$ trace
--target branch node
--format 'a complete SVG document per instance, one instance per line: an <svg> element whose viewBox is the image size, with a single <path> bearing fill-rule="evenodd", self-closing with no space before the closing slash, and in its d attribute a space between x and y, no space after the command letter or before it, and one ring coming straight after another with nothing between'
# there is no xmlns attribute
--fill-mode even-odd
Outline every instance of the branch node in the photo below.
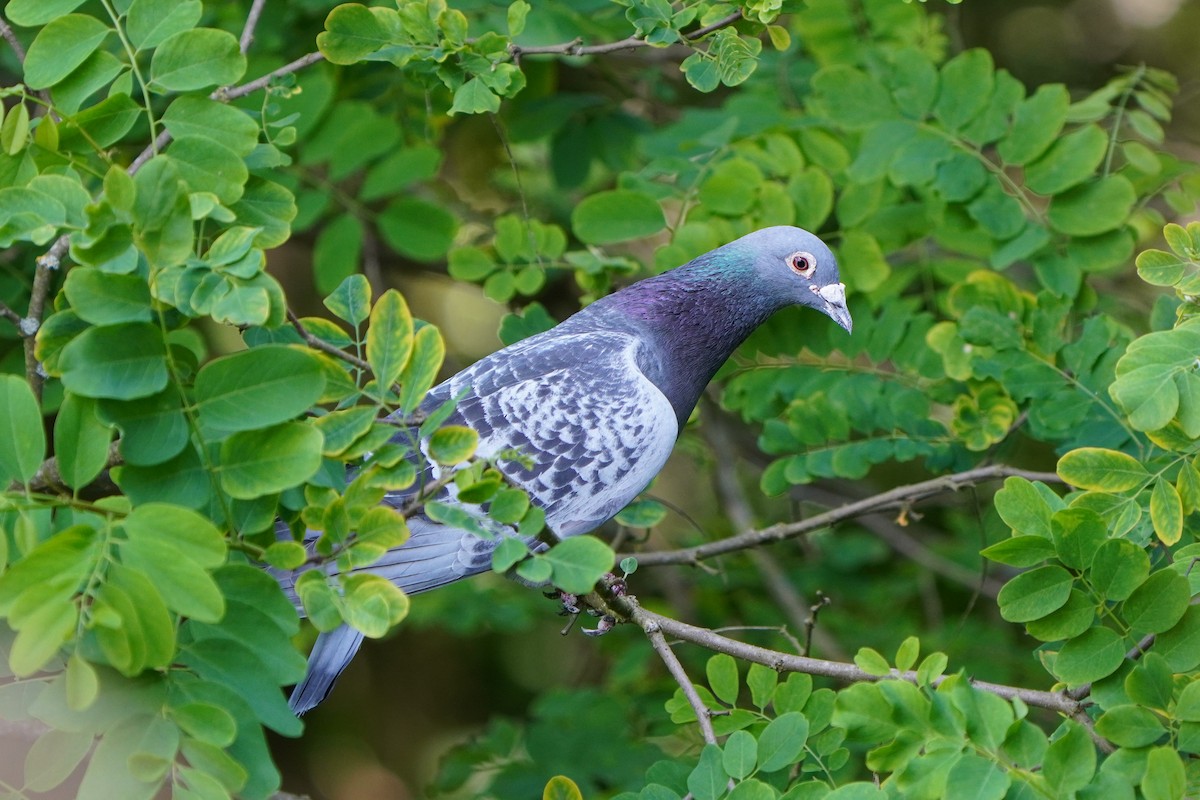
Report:
<svg viewBox="0 0 1200 800"><path fill-rule="evenodd" d="M19 320L18 327L19 333L24 337L30 337L36 334L40 327L40 321L32 317L26 317Z"/></svg>

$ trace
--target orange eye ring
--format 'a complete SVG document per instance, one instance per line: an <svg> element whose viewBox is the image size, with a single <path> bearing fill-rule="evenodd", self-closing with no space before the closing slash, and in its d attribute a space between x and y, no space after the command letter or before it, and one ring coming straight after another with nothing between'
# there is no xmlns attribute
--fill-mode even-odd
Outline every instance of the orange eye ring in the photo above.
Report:
<svg viewBox="0 0 1200 800"><path fill-rule="evenodd" d="M817 262L815 256L808 252L800 251L788 256L787 262L792 271L804 278L811 278L815 272Z"/></svg>

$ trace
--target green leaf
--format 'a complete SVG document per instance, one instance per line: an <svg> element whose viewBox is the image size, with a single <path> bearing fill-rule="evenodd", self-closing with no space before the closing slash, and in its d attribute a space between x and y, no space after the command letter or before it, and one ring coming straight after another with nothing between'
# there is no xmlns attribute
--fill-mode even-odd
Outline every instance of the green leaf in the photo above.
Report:
<svg viewBox="0 0 1200 800"><path fill-rule="evenodd" d="M733 657L726 654L716 654L708 659L706 663L706 676L715 696L727 705L736 705L740 684L737 664Z"/></svg>
<svg viewBox="0 0 1200 800"><path fill-rule="evenodd" d="M1107 527L1099 514L1088 509L1075 507L1056 511L1052 518L1052 536L1058 556L1064 565L1079 570L1083 570L1090 566L1097 550L1108 537Z"/></svg>
<svg viewBox="0 0 1200 800"><path fill-rule="evenodd" d="M920 647L920 642L917 636L908 636L901 644L898 649L895 661L896 667L899 670L905 672L910 670L916 662L919 655Z"/></svg>
<svg viewBox="0 0 1200 800"><path fill-rule="evenodd" d="M723 759L720 747L714 744L706 744L702 751L697 765L687 777L687 789L696 800L716 800L724 794L728 780L728 776L725 772L722 764Z"/></svg>
<svg viewBox="0 0 1200 800"><path fill-rule="evenodd" d="M127 35L137 51L142 51L156 47L172 35L192 28L199 22L203 12L203 6L200 0L135 0L129 5L127 15Z"/></svg>
<svg viewBox="0 0 1200 800"><path fill-rule="evenodd" d="M695 51L680 63L680 68L689 84L699 92L706 93L714 91L720 84L721 77L717 61L706 53Z"/></svg>
<svg viewBox="0 0 1200 800"><path fill-rule="evenodd" d="M1110 394L1129 416L1130 422L1137 430L1155 431L1169 424L1183 405L1193 404L1190 396L1181 397L1176 376L1192 370L1196 352L1200 352L1200 325L1190 319L1172 330L1150 333L1134 340L1116 365L1116 379L1110 387ZM1195 413L1193 409L1184 411L1184 415Z"/></svg>
<svg viewBox="0 0 1200 800"><path fill-rule="evenodd" d="M174 161L180 176L185 182L190 192L207 192L216 196L223 205L231 206L240 200L249 177L249 173L244 161L233 151L218 141L203 136L187 135L174 140L168 148L167 155Z"/></svg>
<svg viewBox="0 0 1200 800"><path fill-rule="evenodd" d="M1089 595L1077 589L1072 589L1067 603L1057 610L1046 616L1026 623L1027 630L1030 635L1042 641L1058 641L1073 638L1080 635L1092 625L1096 617L1096 603Z"/></svg>
<svg viewBox="0 0 1200 800"><path fill-rule="evenodd" d="M1135 260L1139 276L1146 282L1156 286L1172 286L1179 282L1185 273L1187 262L1175 254L1159 250L1151 249L1140 253Z"/></svg>
<svg viewBox="0 0 1200 800"><path fill-rule="evenodd" d="M1175 626L1188 608L1191 593L1187 578L1174 570L1160 570L1152 575L1132 592L1121 608L1121 615L1132 631L1139 633L1161 633Z"/></svg>
<svg viewBox="0 0 1200 800"><path fill-rule="evenodd" d="M498 111L500 106L500 97L495 93L478 77L473 77L467 81L454 92L453 102L449 111L451 115L458 113L474 114L483 113L494 113Z"/></svg>
<svg viewBox="0 0 1200 800"><path fill-rule="evenodd" d="M999 142L998 151L1002 159L1009 164L1023 165L1043 154L1057 139L1064 125L1070 100L1066 87L1061 84L1046 84L1039 87L1033 95L1021 103L1014 115L1012 127L1006 137Z"/></svg>
<svg viewBox="0 0 1200 800"><path fill-rule="evenodd" d="M549 780L543 790L542 800L584 800L583 795L577 784L568 777L561 775L556 775Z"/></svg>
<svg viewBox="0 0 1200 800"><path fill-rule="evenodd" d="M1129 491L1141 487L1149 478L1149 474L1143 465L1131 456L1114 450L1092 447L1081 447L1069 452L1060 458L1057 469L1059 476L1067 483L1081 489L1110 493Z"/></svg>
<svg viewBox="0 0 1200 800"><path fill-rule="evenodd" d="M60 477L66 485L75 489L81 489L98 476L107 463L112 430L96 416L96 401L66 392L54 426L55 453Z"/></svg>
<svg viewBox="0 0 1200 800"><path fill-rule="evenodd" d="M614 518L619 524L634 528L650 528L660 523L667 516L667 508L661 503L654 500L638 500L628 505Z"/></svg>
<svg viewBox="0 0 1200 800"><path fill-rule="evenodd" d="M1015 535L983 549L980 554L996 562L1016 567L1027 567L1034 566L1057 554L1053 542L1047 538L1036 535Z"/></svg>
<svg viewBox="0 0 1200 800"><path fill-rule="evenodd" d="M0 375L0 483L5 485L12 480L27 482L35 475L45 456L46 442L42 418L37 401L28 384L20 377L13 375Z"/></svg>
<svg viewBox="0 0 1200 800"><path fill-rule="evenodd" d="M748 776L754 771L758 757L758 743L754 736L745 730L738 730L731 734L726 741L723 749L722 760L723 769L728 775L736 780L740 781Z"/></svg>
<svg viewBox="0 0 1200 800"><path fill-rule="evenodd" d="M1150 500L1150 516L1156 536L1162 543L1168 546L1176 544L1182 536L1183 526L1183 511L1181 498L1174 485L1160 476L1156 479Z"/></svg>
<svg viewBox="0 0 1200 800"><path fill-rule="evenodd" d="M489 514L494 520L506 524L516 524L524 517L530 506L528 495L524 491L517 489L500 489L490 501Z"/></svg>
<svg viewBox="0 0 1200 800"><path fill-rule="evenodd" d="M108 147L123 138L145 111L125 94L115 94L63 121L59 129L59 146L65 150L85 150L97 147Z"/></svg>
<svg viewBox="0 0 1200 800"><path fill-rule="evenodd" d="M507 9L506 20L509 38L514 38L520 35L524 31L527 16L532 6L524 0L514 0Z"/></svg>
<svg viewBox="0 0 1200 800"><path fill-rule="evenodd" d="M1062 567L1048 565L1022 573L1005 584L998 596L1001 615L1005 620L1012 622L1026 622L1043 617L1060 608L1066 603L1071 591L1073 580L1072 575Z"/></svg>
<svg viewBox="0 0 1200 800"><path fill-rule="evenodd" d="M432 386L442 365L445 353L444 341L438 329L432 325L424 325L417 330L413 338L412 352L398 378L401 385L399 400L399 407L403 414L408 415L414 411Z"/></svg>
<svg viewBox="0 0 1200 800"><path fill-rule="evenodd" d="M389 247L401 254L417 260L429 262L442 260L446 255L457 231L459 223L457 219L443 207L413 197L402 197L392 201L376 219L380 231Z"/></svg>
<svg viewBox="0 0 1200 800"><path fill-rule="evenodd" d="M932 112L951 131L957 131L973 119L984 109L992 93L994 69L991 55L985 49L977 48L959 53L941 68L940 91Z"/></svg>
<svg viewBox="0 0 1200 800"><path fill-rule="evenodd" d="M1055 195L1092 177L1104 158L1108 144L1107 134L1098 126L1089 124L1056 140L1042 156L1028 165L1025 171L1025 182L1029 189L1044 195Z"/></svg>
<svg viewBox="0 0 1200 800"><path fill-rule="evenodd" d="M374 638L382 637L392 627L404 619L409 609L409 599L399 588L381 576L365 573L356 573L349 576L343 576L342 581L345 593L343 615L346 622L369 637Z"/></svg>
<svg viewBox="0 0 1200 800"><path fill-rule="evenodd" d="M319 361L311 354L301 349L285 345L265 345L218 358L205 365L197 375L195 389L196 407L203 425L210 430L229 432L263 428L292 419L308 410L322 395L325 385L325 377Z"/></svg>
<svg viewBox="0 0 1200 800"><path fill-rule="evenodd" d="M1122 175L1113 175L1082 184L1054 197L1047 210L1047 220L1052 228L1062 233L1073 236L1093 236L1116 229L1126 222L1137 200L1137 194L1131 182Z"/></svg>
<svg viewBox="0 0 1200 800"><path fill-rule="evenodd" d="M25 616L24 622L13 641L8 656L8 667L13 675L20 678L29 676L41 670L59 651L69 636L74 632L79 620L79 608L72 602L58 602L46 604Z"/></svg>
<svg viewBox="0 0 1200 800"><path fill-rule="evenodd" d="M67 275L64 290L71 305L80 318L95 325L106 325L127 322L151 322L153 317L149 287L142 277L135 275L116 275L103 272L95 268L81 268L72 269Z"/></svg>
<svg viewBox="0 0 1200 800"><path fill-rule="evenodd" d="M1116 671L1124 660L1126 647L1120 636L1111 629L1103 627L1093 627L1081 635L1067 642L1059 653L1054 663L1053 672L1063 682L1073 685L1079 685L1106 677Z"/></svg>
<svg viewBox="0 0 1200 800"><path fill-rule="evenodd" d="M1036 486L1024 478L1014 476L1006 479L1003 488L996 493L994 500L996 510L1004 521L1016 533L1050 538L1051 532L1051 517L1053 510Z"/></svg>
<svg viewBox="0 0 1200 800"><path fill-rule="evenodd" d="M975 800L1001 800L1007 793L1011 784L1011 777L995 760L968 752L955 762L947 774L945 789L945 797L968 798Z"/></svg>
<svg viewBox="0 0 1200 800"><path fill-rule="evenodd" d="M234 433L221 444L218 472L222 488L234 498L249 499L282 491L302 483L315 474L320 467L323 438L319 430L311 425L291 421L271 428Z"/></svg>
<svg viewBox="0 0 1200 800"><path fill-rule="evenodd" d="M853 276L853 286L858 290L869 292L883 284L892 273L877 239L861 230L851 230L844 236L839 250L840 260L845 266L848 274Z"/></svg>
<svg viewBox="0 0 1200 800"><path fill-rule="evenodd" d="M440 464L447 465L453 465L466 461L474 455L479 439L478 433L474 430L465 426L454 425L441 427L429 438L428 449L430 457Z"/></svg>
<svg viewBox="0 0 1200 800"><path fill-rule="evenodd" d="M1043 774L1050 789L1058 796L1065 796L1087 785L1091 780L1096 768L1096 756L1095 747L1089 735L1083 727L1072 721L1063 722L1064 733L1049 745L1043 765Z"/></svg>
<svg viewBox="0 0 1200 800"><path fill-rule="evenodd" d="M1115 706L1106 710L1096 721L1096 732L1120 747L1144 747L1154 743L1167 732L1154 713L1137 705L1128 704Z"/></svg>
<svg viewBox="0 0 1200 800"><path fill-rule="evenodd" d="M1190 606L1183 617L1173 628L1157 637L1153 650L1165 659L1169 667L1175 672L1186 672L1200 664L1200 606Z"/></svg>
<svg viewBox="0 0 1200 800"><path fill-rule="evenodd" d="M414 345L413 320L403 296L394 289L387 289L372 307L366 342L366 355L382 394L395 382L408 363Z"/></svg>
<svg viewBox="0 0 1200 800"><path fill-rule="evenodd" d="M186 137L198 137L208 139L220 144L241 157L248 156L254 149L259 139L259 126L248 113L231 105L192 94L177 96L162 116L162 122L175 139ZM173 6L188 6L189 2L179 3L169 2ZM165 0L151 0L157 4Z"/></svg>
<svg viewBox="0 0 1200 800"><path fill-rule="evenodd" d="M385 9L371 9L357 3L345 3L335 6L325 20L325 31L317 35L317 46L321 53L333 64L348 65L362 60L367 56L392 43L390 34L382 13Z"/></svg>
<svg viewBox="0 0 1200 800"><path fill-rule="evenodd" d="M1141 783L1142 794L1145 800L1178 800L1184 797L1188 782L1184 765L1178 752L1172 746L1163 746L1151 749L1146 758L1146 768Z"/></svg>
<svg viewBox="0 0 1200 800"><path fill-rule="evenodd" d="M778 682L779 675L777 671L761 664L755 663L750 665L746 681L747 685L750 690L752 701L758 708L763 709L770 703ZM624 559L621 565L623 571L632 572L625 569L625 561L631 559Z"/></svg>
<svg viewBox="0 0 1200 800"><path fill-rule="evenodd" d="M237 38L226 31L208 28L196 28L181 31L165 39L154 51L150 66L150 87L157 92L172 91L182 92L233 84L245 74L246 58L240 51Z"/></svg>
<svg viewBox="0 0 1200 800"><path fill-rule="evenodd" d="M538 558L549 564L552 569L550 579L555 586L569 593L583 594L591 591L597 581L607 572L611 571L615 560L614 552L606 544L591 536L582 535L572 537L557 543Z"/></svg>
<svg viewBox="0 0 1200 800"><path fill-rule="evenodd" d="M313 269L318 291L323 295L332 292L340 282L359 269L365 233L361 221L355 216L347 214L336 217L324 226L318 234L313 250Z"/></svg>
<svg viewBox="0 0 1200 800"><path fill-rule="evenodd" d="M11 22L24 27L32 27L41 26L73 10L82 4L83 0L10 0L3 11Z"/></svg>
<svg viewBox="0 0 1200 800"><path fill-rule="evenodd" d="M891 667L880 653L872 648L862 646L853 658L856 666L869 674L879 677L888 675L891 671Z"/></svg>
<svg viewBox="0 0 1200 800"><path fill-rule="evenodd" d="M45 89L58 83L84 62L113 30L92 16L81 14L67 14L55 18L42 28L29 46L24 64L24 82L32 89Z"/></svg>
<svg viewBox="0 0 1200 800"><path fill-rule="evenodd" d="M95 398L131 399L148 396L162 390L169 380L161 331L150 323L134 322L89 328L73 340L62 350L58 364L64 386L76 394Z"/></svg>
<svg viewBox="0 0 1200 800"><path fill-rule="evenodd" d="M286 241L291 232L290 223L297 213L295 198L290 191L278 184L252 175L247 183L241 200L231 209L243 225L263 228L255 241L255 246L266 249L278 246Z"/></svg>
<svg viewBox="0 0 1200 800"><path fill-rule="evenodd" d="M664 229L665 222L661 208L654 198L642 192L630 190L613 190L593 194L581 201L573 210L571 216L572 227L578 237L587 244L602 245L644 238Z"/></svg>
<svg viewBox="0 0 1200 800"><path fill-rule="evenodd" d="M761 772L773 772L794 765L801 757L808 739L809 729L809 722L803 713L793 711L782 714L770 721L759 737L758 746L758 767Z"/></svg>
<svg viewBox="0 0 1200 800"><path fill-rule="evenodd" d="M357 327L369 317L371 306L371 288L366 276L359 274L354 274L346 277L339 285L324 301L324 305L339 318Z"/></svg>

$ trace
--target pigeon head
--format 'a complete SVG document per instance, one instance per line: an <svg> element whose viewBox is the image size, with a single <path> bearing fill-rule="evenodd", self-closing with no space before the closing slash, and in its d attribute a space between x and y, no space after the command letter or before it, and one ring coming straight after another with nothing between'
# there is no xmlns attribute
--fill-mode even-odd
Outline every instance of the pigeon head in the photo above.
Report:
<svg viewBox="0 0 1200 800"><path fill-rule="evenodd" d="M755 282L760 286L765 299L780 307L794 304L808 306L825 314L848 332L852 330L852 320L846 304L845 285L841 282L836 258L820 238L804 229L788 226L777 226L759 230L733 242L714 252L726 256L719 260L753 270Z"/></svg>

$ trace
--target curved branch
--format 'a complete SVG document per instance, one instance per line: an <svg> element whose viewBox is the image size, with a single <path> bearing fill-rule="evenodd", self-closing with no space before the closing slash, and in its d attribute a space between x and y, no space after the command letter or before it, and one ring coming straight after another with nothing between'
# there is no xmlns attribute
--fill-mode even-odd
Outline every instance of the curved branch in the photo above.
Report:
<svg viewBox="0 0 1200 800"><path fill-rule="evenodd" d="M712 651L726 654L783 672L797 672L851 682L896 679L917 684L917 673L911 670L903 672L893 669L889 674L881 676L869 673L852 664L783 653L734 640L708 629L688 624L644 609L633 596L611 596L605 599L607 606L618 611L647 632L654 630L676 639L700 645ZM1020 699L1028 705L1053 711L1073 718L1086 725L1095 737L1093 727L1082 702L1060 692L1036 690L969 679L973 687L1009 700ZM947 676L933 680L933 686L939 685Z"/></svg>
<svg viewBox="0 0 1200 800"><path fill-rule="evenodd" d="M6 41L13 51L17 58L18 62L23 63L26 57L26 53L24 48L9 24L6 19L0 16L0 36Z"/></svg>
<svg viewBox="0 0 1200 800"><path fill-rule="evenodd" d="M253 0L249 13L239 40L239 49L242 54L246 54L254 39L254 34L260 18L266 0Z"/></svg>
<svg viewBox="0 0 1200 800"><path fill-rule="evenodd" d="M712 724L710 711L703 702L683 667L667 642L661 628L652 620L647 619L642 626L653 648L659 655L696 714L698 726L706 743L717 744L716 736Z"/></svg>
<svg viewBox="0 0 1200 800"><path fill-rule="evenodd" d="M509 53L515 62L525 55L555 55L578 56L601 55L614 52L654 46L635 35L618 41L595 45L583 45L581 38L555 45L533 46L525 47L514 44L510 45ZM715 22L683 35L684 42L693 42L711 33L735 23L742 18L742 11L738 10Z"/></svg>
<svg viewBox="0 0 1200 800"><path fill-rule="evenodd" d="M895 488L862 500L852 502L806 519L788 523L781 523L701 545L676 550L618 554L618 559L631 556L637 559L639 566L678 564L696 565L708 558L797 537L867 514L889 509L905 507L916 501L935 495L988 481L1015 476L1046 482L1062 483L1055 473L1035 472L1002 465L990 465Z"/></svg>

